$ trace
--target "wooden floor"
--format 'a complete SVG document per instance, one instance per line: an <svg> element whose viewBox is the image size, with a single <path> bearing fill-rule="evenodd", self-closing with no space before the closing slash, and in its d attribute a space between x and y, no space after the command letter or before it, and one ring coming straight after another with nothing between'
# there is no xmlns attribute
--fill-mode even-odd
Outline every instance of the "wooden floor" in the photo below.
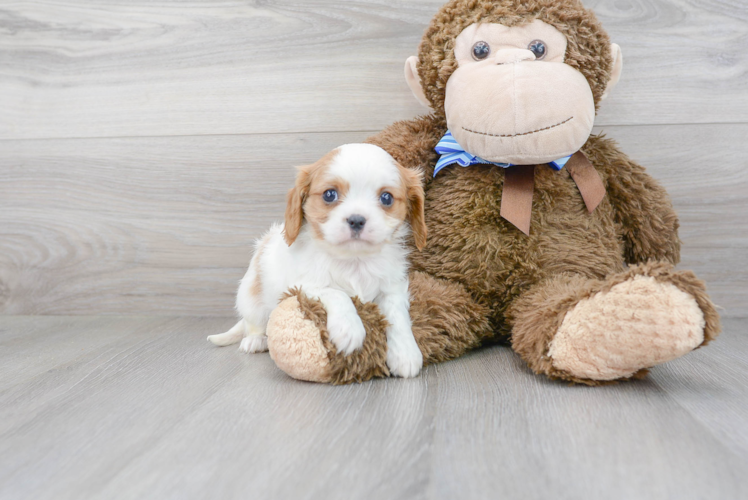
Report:
<svg viewBox="0 0 748 500"><path fill-rule="evenodd" d="M43 0L0 4L0 500L157 498L192 499L277 498L748 499L748 87L748 2L741 0L587 0L624 54L624 75L596 118L596 130L613 138L667 187L681 218L682 269L694 269L722 309L726 332L712 345L654 370L645 381L599 388L571 387L537 377L507 348L488 348L427 370L415 380L381 380L345 388L294 382L278 370L266 355L242 356L234 348L212 348L204 337L228 328L237 281L247 267L252 240L283 215L284 199L296 165L310 163L340 144L363 140L394 121L424 113L405 85L402 68L442 0L224 0Z"/></svg>
<svg viewBox="0 0 748 500"><path fill-rule="evenodd" d="M0 499L153 499L325 498L418 499L422 498L601 499L744 499L748 488L748 320L728 319L725 334L714 344L654 370L647 380L600 388L572 387L532 375L509 348L486 348L449 363L429 367L418 379L390 379L342 387L297 382L276 368L267 354L246 355L233 348L216 348L205 342L205 333L226 330L232 318L102 317L8 317L0 325Z"/></svg>

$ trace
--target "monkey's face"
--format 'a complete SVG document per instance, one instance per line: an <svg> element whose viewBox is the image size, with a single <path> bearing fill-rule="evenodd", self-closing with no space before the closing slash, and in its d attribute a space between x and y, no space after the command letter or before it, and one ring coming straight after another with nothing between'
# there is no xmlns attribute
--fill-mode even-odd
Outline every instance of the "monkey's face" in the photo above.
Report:
<svg viewBox="0 0 748 500"><path fill-rule="evenodd" d="M530 24L519 27L508 28L500 24L474 24L465 29L456 39L455 52L458 67L450 77L446 87L445 110L449 129L459 144L472 154L490 161L523 164L546 163L574 153L580 149L590 135L594 121L595 111L593 94L584 76L578 71L565 64L566 37L552 26L537 20Z"/></svg>
<svg viewBox="0 0 748 500"><path fill-rule="evenodd" d="M470 153L490 161L520 164L538 164L553 161L576 152L584 145L592 130L595 114L595 103L590 85L583 74L564 62L567 45L567 38L553 26L538 20L521 26L509 27L495 23L477 23L465 28L455 40L454 51L457 67L447 81L444 106L448 127L457 142ZM411 58L406 66L406 77L419 100L426 101L415 71L417 58ZM620 72L620 49L613 43L615 67L608 90L616 83Z"/></svg>

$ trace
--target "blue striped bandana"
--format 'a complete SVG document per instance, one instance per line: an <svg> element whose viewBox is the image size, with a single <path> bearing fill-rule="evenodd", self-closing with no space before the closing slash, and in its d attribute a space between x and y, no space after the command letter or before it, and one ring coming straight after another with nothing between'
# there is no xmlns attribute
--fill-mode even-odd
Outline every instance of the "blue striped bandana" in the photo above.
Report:
<svg viewBox="0 0 748 500"><path fill-rule="evenodd" d="M515 166L515 164L490 162L467 152L460 146L448 130L444 136L435 147L435 151L441 155L434 169L434 178L438 172L447 166L456 163L462 167L466 167L477 164L489 164L498 166L504 168ZM572 155L570 155L548 163L554 170L559 171L564 167Z"/></svg>

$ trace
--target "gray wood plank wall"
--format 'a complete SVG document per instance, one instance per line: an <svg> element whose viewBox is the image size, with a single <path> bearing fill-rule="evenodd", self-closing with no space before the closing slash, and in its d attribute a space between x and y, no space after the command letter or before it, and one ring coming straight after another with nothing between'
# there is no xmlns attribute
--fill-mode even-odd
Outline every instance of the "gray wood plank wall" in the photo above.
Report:
<svg viewBox="0 0 748 500"><path fill-rule="evenodd" d="M356 1L183 2L50 0L44 3L5 3L0 6L0 314L132 314L231 315L236 284L248 262L251 242L273 221L281 219L285 192L292 180L294 165L310 162L338 144L361 140L394 121L424 113L403 82L402 67L406 57L415 53L422 32L442 0ZM706 280L716 302L731 316L748 315L748 17L748 3L742 0L587 0L624 53L624 78L600 111L597 130L617 139L628 154L646 166L668 189L682 218L683 268L691 268Z"/></svg>

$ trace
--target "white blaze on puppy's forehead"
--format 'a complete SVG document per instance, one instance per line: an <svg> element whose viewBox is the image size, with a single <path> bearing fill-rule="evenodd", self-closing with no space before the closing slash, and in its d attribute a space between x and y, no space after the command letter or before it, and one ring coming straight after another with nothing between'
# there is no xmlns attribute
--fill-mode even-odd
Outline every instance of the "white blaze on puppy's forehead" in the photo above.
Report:
<svg viewBox="0 0 748 500"><path fill-rule="evenodd" d="M369 144L348 144L337 148L336 154L326 172L326 176L332 178L341 178L348 181L352 190L357 190L365 188L377 189L383 186L399 186L401 182L401 177L394 159L382 148Z"/></svg>

